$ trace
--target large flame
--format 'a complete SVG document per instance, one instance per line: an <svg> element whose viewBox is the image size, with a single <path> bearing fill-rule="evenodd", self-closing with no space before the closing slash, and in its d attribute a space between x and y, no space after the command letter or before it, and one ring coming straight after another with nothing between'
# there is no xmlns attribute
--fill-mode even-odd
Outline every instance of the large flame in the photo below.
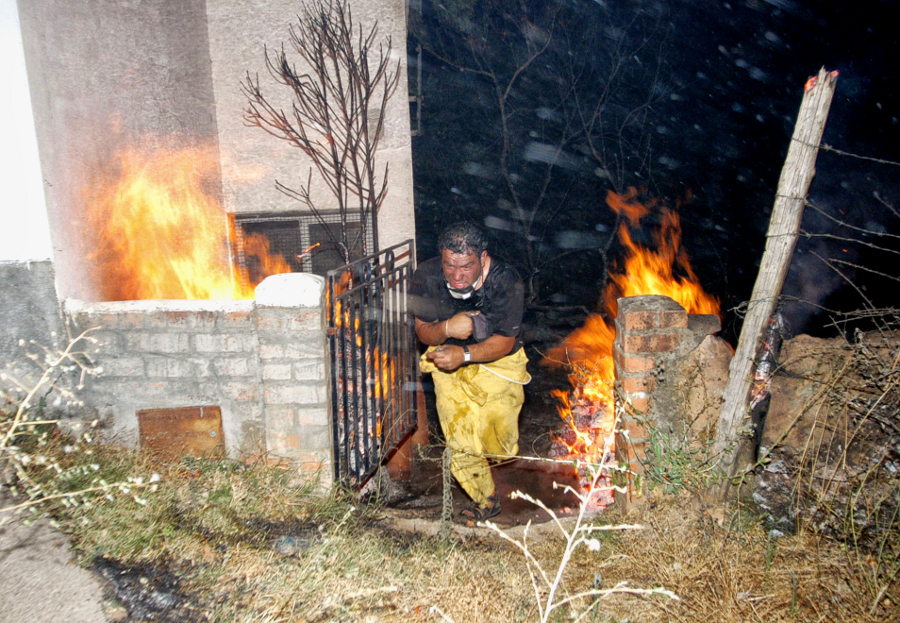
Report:
<svg viewBox="0 0 900 623"><path fill-rule="evenodd" d="M235 240L233 220L221 208L210 190L217 176L217 159L213 151L205 148L190 148L173 151L158 150L148 155L130 147L120 154L118 176L113 181L97 180L86 194L88 217L97 238L97 249L91 256L99 270L104 300L175 299L203 299L226 300L254 298L254 285L231 261ZM280 256L270 256L268 239L257 234L243 239L244 254L258 257L262 276L292 271L290 265Z"/></svg>
<svg viewBox="0 0 900 623"><path fill-rule="evenodd" d="M719 314L719 302L705 292L691 267L687 254L681 247L681 230L678 213L655 201L641 203L638 199L638 190L631 188L625 196L609 191L606 202L614 212L625 217L618 230L618 238L624 249L623 270L610 273L610 282L601 301L602 313L590 315L584 325L567 336L561 348L552 350L550 359L579 365L591 369L601 368L601 373L612 379L613 369L611 360L615 330L609 323L617 316L617 298L644 295L662 295L670 297L680 304L691 314ZM660 213L660 223L653 233L653 249L634 242L628 227L638 227L641 219L653 211Z"/></svg>
<svg viewBox="0 0 900 623"><path fill-rule="evenodd" d="M630 189L625 195L608 192L607 203L611 209L624 218L618 229L618 238L624 250L622 270L610 273L611 280L604 293L602 304L603 313L590 315L583 326L566 337L562 346L549 352L548 361L568 364L571 368L570 381L574 390L568 393L557 390L554 394L560 401L559 413L575 432L574 441L565 441L571 455L596 459L602 450L598 441L604 438L614 424L614 407L613 384L614 376L613 349L615 330L611 323L617 313L617 298L644 295L663 295L672 298L692 314L719 314L719 302L704 291L690 265L687 254L681 247L681 228L677 213L657 201L640 202L637 189ZM648 248L635 242L629 229L639 227L641 219L652 213L659 213L660 223L653 233L653 248ZM590 422L589 428L584 425L586 417Z"/></svg>
<svg viewBox="0 0 900 623"><path fill-rule="evenodd" d="M655 203L649 207L637 201L637 190L631 189L627 195L619 195L610 191L606 202L614 211L627 217L629 223L633 226L639 225L639 220L650 212L650 207L659 209L661 222L653 234L655 248L649 249L634 243L625 222L620 224L618 232L619 239L625 249L624 272L610 274L611 280L604 297L604 305L612 316L616 315L616 298L644 295L662 295L670 297L684 307L689 314L719 314L719 302L704 291L690 264L687 254L681 246L681 227L677 212Z"/></svg>

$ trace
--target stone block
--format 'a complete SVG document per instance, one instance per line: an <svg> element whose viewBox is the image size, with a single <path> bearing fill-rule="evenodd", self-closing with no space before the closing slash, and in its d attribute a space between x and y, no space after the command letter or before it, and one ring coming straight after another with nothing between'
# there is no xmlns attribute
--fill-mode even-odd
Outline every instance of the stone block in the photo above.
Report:
<svg viewBox="0 0 900 623"><path fill-rule="evenodd" d="M155 310L153 311L145 311L145 326L150 329L165 329L168 323L167 314L170 313L162 310Z"/></svg>
<svg viewBox="0 0 900 623"><path fill-rule="evenodd" d="M283 405L287 404L306 405L326 404L326 391L323 384L304 384L292 383L292 384L280 386L267 386L264 393L266 405Z"/></svg>
<svg viewBox="0 0 900 623"><path fill-rule="evenodd" d="M191 327L195 329L204 330L211 330L215 329L218 314L212 311L197 311L192 314L191 319Z"/></svg>
<svg viewBox="0 0 900 623"><path fill-rule="evenodd" d="M269 344L261 343L259 347L259 355L261 360L283 359L285 355L285 348L280 344Z"/></svg>
<svg viewBox="0 0 900 623"><path fill-rule="evenodd" d="M114 330L119 328L120 315L112 312L99 312L88 314L85 318L88 322L89 326L97 327L101 330ZM96 333L92 331L92 335Z"/></svg>
<svg viewBox="0 0 900 623"><path fill-rule="evenodd" d="M190 342L189 335L184 333L166 333L152 334L149 335L148 351L159 353L185 353L190 351Z"/></svg>
<svg viewBox="0 0 900 623"><path fill-rule="evenodd" d="M124 334L125 347L128 352L139 353L144 353L150 351L150 334L143 332L129 332Z"/></svg>
<svg viewBox="0 0 900 623"><path fill-rule="evenodd" d="M301 429L300 436L300 448L306 451L326 451L330 450L332 441L330 427L326 426L306 426Z"/></svg>
<svg viewBox="0 0 900 623"><path fill-rule="evenodd" d="M620 429L625 433L632 444L643 444L649 442L649 432L645 426L629 418L627 418L620 422Z"/></svg>
<svg viewBox="0 0 900 623"><path fill-rule="evenodd" d="M255 311L226 311L219 319L220 328L226 330L251 330L255 328L256 324L256 316Z"/></svg>
<svg viewBox="0 0 900 623"><path fill-rule="evenodd" d="M625 435L621 435L618 440L623 443L617 443L616 451L617 457L617 462L624 462L629 464L629 469L639 473L643 470L639 463L646 458L645 447L644 443L637 443Z"/></svg>
<svg viewBox="0 0 900 623"><path fill-rule="evenodd" d="M259 399L259 392L258 385L254 383L236 381L232 381L222 386L223 393L229 398L236 401L255 401Z"/></svg>
<svg viewBox="0 0 900 623"><path fill-rule="evenodd" d="M662 329L683 329L688 327L688 313L683 309L679 310L663 311L659 312L659 327Z"/></svg>
<svg viewBox="0 0 900 623"><path fill-rule="evenodd" d="M200 333L193 336L194 348L197 352L206 353L218 353L225 352L225 335L219 334Z"/></svg>
<svg viewBox="0 0 900 623"><path fill-rule="evenodd" d="M622 355L620 350L616 349L614 360L620 373L629 374L650 372L655 368L656 364L655 358L651 356L641 355Z"/></svg>
<svg viewBox="0 0 900 623"><path fill-rule="evenodd" d="M288 453L289 456L294 453L300 450L301 446L299 437L295 431L277 430L269 428L267 431L267 446L270 451L277 454L284 453Z"/></svg>
<svg viewBox="0 0 900 623"><path fill-rule="evenodd" d="M619 317L623 317L633 312L645 311L652 312L677 311L679 310L684 311L684 308L675 301L669 297L661 295L641 295L637 296L618 298L617 303Z"/></svg>
<svg viewBox="0 0 900 623"><path fill-rule="evenodd" d="M166 361L166 377L183 378L193 378L193 368L190 362L182 359L171 358Z"/></svg>
<svg viewBox="0 0 900 623"><path fill-rule="evenodd" d="M111 357L100 362L103 369L102 373L104 377L143 377L146 375L143 358L137 357Z"/></svg>
<svg viewBox="0 0 900 623"><path fill-rule="evenodd" d="M92 331L86 336L87 343L86 348L89 351L97 351L101 354L106 353L117 353L122 352L125 348L125 341L119 332L111 330L107 330L104 324L104 328Z"/></svg>
<svg viewBox="0 0 900 623"><path fill-rule="evenodd" d="M297 432L293 430L298 424L294 415L294 410L290 407L285 407L275 406L267 408L266 413L266 428L269 430L290 431Z"/></svg>
<svg viewBox="0 0 900 623"><path fill-rule="evenodd" d="M162 313L164 320L164 327L184 330L192 327L192 320L191 316L196 312L184 311L170 311Z"/></svg>
<svg viewBox="0 0 900 623"><path fill-rule="evenodd" d="M167 376L167 358L160 356L148 356L143 357L146 364L146 374L148 378L163 378Z"/></svg>
<svg viewBox="0 0 900 623"><path fill-rule="evenodd" d="M641 393L630 395L631 396L626 396L626 409L631 413L639 415L648 413L650 404L648 395Z"/></svg>
<svg viewBox="0 0 900 623"><path fill-rule="evenodd" d="M327 408L324 407L320 408L302 408L298 410L298 422L301 427L316 426L328 426L330 423L330 415Z"/></svg>
<svg viewBox="0 0 900 623"><path fill-rule="evenodd" d="M257 310L257 326L259 330L280 330L284 328L286 323L286 315L284 310L277 308L268 308L264 307Z"/></svg>
<svg viewBox="0 0 900 623"><path fill-rule="evenodd" d="M318 312L296 313L290 319L287 328L293 331L311 331L322 330L322 314Z"/></svg>
<svg viewBox="0 0 900 623"><path fill-rule="evenodd" d="M265 380L290 380L292 377L292 365L289 363L266 363L262 365L262 378Z"/></svg>
<svg viewBox="0 0 900 623"><path fill-rule="evenodd" d="M678 349L679 338L678 334L672 333L658 333L656 334L643 334L639 335L631 334L627 334L622 338L623 349L626 354L636 353L641 354L672 352Z"/></svg>
<svg viewBox="0 0 900 623"><path fill-rule="evenodd" d="M117 382L113 384L105 384L109 388L114 388L114 395L119 396L127 396L133 401L170 396L172 392L170 383L162 381L130 381L126 382Z"/></svg>
<svg viewBox="0 0 900 623"><path fill-rule="evenodd" d="M212 364L214 372L216 376L236 377L243 377L252 376L252 367L250 358L244 357L230 357L226 358L221 358L214 360Z"/></svg>
<svg viewBox="0 0 900 623"><path fill-rule="evenodd" d="M242 422L248 422L253 421L262 423L263 417L263 411L258 401L251 401L247 402L237 402L232 405L232 412L236 420Z"/></svg>
<svg viewBox="0 0 900 623"><path fill-rule="evenodd" d="M140 312L125 312L119 313L113 312L109 314L117 317L117 327L122 330L136 330L143 329L147 327L146 319L144 314Z"/></svg>
<svg viewBox="0 0 900 623"><path fill-rule="evenodd" d="M245 420L241 422L240 430L241 439L239 443L243 456L257 454L265 450L266 444L265 428L261 422Z"/></svg>
<svg viewBox="0 0 900 623"><path fill-rule="evenodd" d="M230 353L248 353L257 350L258 346L258 341L255 335L251 334L230 334L225 336L225 352Z"/></svg>
<svg viewBox="0 0 900 623"><path fill-rule="evenodd" d="M311 334L308 338L300 340L290 344L287 344L284 352L286 357L293 359L310 358L325 358L325 349L324 334Z"/></svg>
<svg viewBox="0 0 900 623"><path fill-rule="evenodd" d="M325 381L325 366L324 361L308 360L292 363L293 369L293 379L303 381Z"/></svg>
<svg viewBox="0 0 900 623"><path fill-rule="evenodd" d="M189 380L207 378L210 374L210 360L199 358L182 359L178 358L168 358L166 365L166 376L172 378L180 378Z"/></svg>
<svg viewBox="0 0 900 623"><path fill-rule="evenodd" d="M622 318L622 327L626 332L651 330L657 328L657 321L658 313L650 311L634 311L626 313Z"/></svg>
<svg viewBox="0 0 900 623"><path fill-rule="evenodd" d="M621 379L621 387L624 392L631 394L642 392L652 393L656 389L657 385L656 379L651 376L645 376L641 377L628 377Z"/></svg>
<svg viewBox="0 0 900 623"><path fill-rule="evenodd" d="M300 472L310 473L317 472L324 472L328 464L328 460L322 457L311 454L302 454L297 458L298 466Z"/></svg>

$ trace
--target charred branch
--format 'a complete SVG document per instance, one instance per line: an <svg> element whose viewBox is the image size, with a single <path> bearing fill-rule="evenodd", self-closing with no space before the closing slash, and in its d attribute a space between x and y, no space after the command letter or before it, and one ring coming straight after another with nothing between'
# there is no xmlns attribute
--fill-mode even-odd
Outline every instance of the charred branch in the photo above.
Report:
<svg viewBox="0 0 900 623"><path fill-rule="evenodd" d="M378 167L376 155L383 134L387 102L396 91L400 75L399 64L390 60L392 47L390 36L379 43L377 22L368 30L354 23L350 9L343 0L318 0L303 6L297 22L289 28L289 45L300 60L299 68L289 57L284 45L276 52L265 49L265 63L271 78L290 92L291 104L287 111L263 92L259 77L248 74L241 87L248 101L243 115L247 125L258 127L275 137L287 141L301 150L313 162L306 184L295 188L278 181L278 189L306 206L323 223L322 213L326 208L316 203L312 190L312 169L316 171L335 200L341 223L340 241L335 241L349 263L352 249L359 249L362 256L377 250L377 216L388 189L388 166ZM355 235L347 223L358 220L361 228ZM365 249L369 229L376 249Z"/></svg>

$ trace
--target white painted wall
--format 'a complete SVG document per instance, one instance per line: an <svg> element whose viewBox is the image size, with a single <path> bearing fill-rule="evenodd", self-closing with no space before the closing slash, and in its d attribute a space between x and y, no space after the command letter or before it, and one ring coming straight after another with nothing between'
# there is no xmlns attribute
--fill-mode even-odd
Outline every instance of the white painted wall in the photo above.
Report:
<svg viewBox="0 0 900 623"><path fill-rule="evenodd" d="M222 183L224 206L228 212L238 213L308 212L307 207L276 190L275 180L295 188L305 184L312 163L295 146L273 137L256 127L248 127L242 118L247 101L239 87L249 71L254 77L258 74L263 92L274 103L290 111L290 92L273 81L264 64L264 46L277 51L284 43L290 60L301 66L301 60L289 43L289 25L297 21L297 0L206 0L207 19L217 116L218 140L222 161ZM379 244L382 249L415 236L412 160L407 79L406 20L406 0L349 0L354 23L363 26L366 33L377 20L379 43L389 36L392 40L391 59L400 73L399 85L387 107L384 134L377 156L377 171L379 181L386 163L390 164L388 193L379 215ZM315 170L312 177L312 195L320 208L334 207L334 199Z"/></svg>
<svg viewBox="0 0 900 623"><path fill-rule="evenodd" d="M0 64L11 88L0 97L0 201L0 262L22 262L52 259L52 248L30 96L29 91L16 0L0 0Z"/></svg>

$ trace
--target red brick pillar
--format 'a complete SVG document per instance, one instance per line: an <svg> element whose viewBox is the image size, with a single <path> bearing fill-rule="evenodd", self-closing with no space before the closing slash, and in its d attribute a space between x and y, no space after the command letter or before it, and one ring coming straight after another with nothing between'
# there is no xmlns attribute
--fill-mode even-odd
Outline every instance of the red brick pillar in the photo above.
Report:
<svg viewBox="0 0 900 623"><path fill-rule="evenodd" d="M625 508L643 493L641 483L634 478L642 473L646 446L649 441L646 424L660 425L659 418L666 416L662 412L654 413L654 409L668 403L666 376L667 368L671 377L674 372L675 359L680 353L684 339L688 332L688 315L684 308L673 300L664 296L647 295L619 299L614 352L617 409L620 414L616 437L616 458L619 465L627 466L628 472L624 483L620 477L619 484L627 484L628 493L616 492L616 501Z"/></svg>

